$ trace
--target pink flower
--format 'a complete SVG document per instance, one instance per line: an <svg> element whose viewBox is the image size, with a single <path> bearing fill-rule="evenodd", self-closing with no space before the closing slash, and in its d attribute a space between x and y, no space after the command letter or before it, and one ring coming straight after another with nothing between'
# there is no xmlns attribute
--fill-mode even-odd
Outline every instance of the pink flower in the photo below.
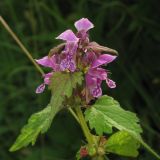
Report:
<svg viewBox="0 0 160 160"><path fill-rule="evenodd" d="M74 72L76 70L76 66L75 57L74 59L78 46L78 44L79 38L76 37L74 33L70 30L67 30L65 31L59 35L56 39L60 39L66 41L65 49L64 50L62 54L64 55L64 60L63 58L60 64L60 67L62 71L64 71L68 69L69 71Z"/></svg>
<svg viewBox="0 0 160 160"><path fill-rule="evenodd" d="M115 82L108 78L108 74L106 70L99 67L102 65L107 64L113 61L116 57L117 56L113 56L108 54L104 54L102 55L101 55L95 60L91 63L91 66L88 71L85 78L86 80L86 86L88 89L90 93L93 97L100 97L102 95L101 84L103 80L105 80L107 85L111 88L115 88L116 86Z"/></svg>
<svg viewBox="0 0 160 160"><path fill-rule="evenodd" d="M77 36L80 40L79 41L79 47L83 49L83 48L86 44L87 46L89 42L89 38L88 31L94 27L94 26L87 18L83 18L75 22L75 24L74 24L76 28L78 31Z"/></svg>
<svg viewBox="0 0 160 160"><path fill-rule="evenodd" d="M46 56L38 60L36 60L37 63L45 67L49 67L50 68L55 72L60 71L60 67L58 63L59 59L59 56L58 55L54 55L50 57L48 56ZM50 78L52 77L53 73L54 72L51 72L43 75L44 81L42 84L37 87L36 91L37 95L38 93L42 93L44 91L45 87L45 86L50 84Z"/></svg>
<svg viewBox="0 0 160 160"><path fill-rule="evenodd" d="M85 76L87 92L88 90L91 97L98 97L102 95L102 91L101 86L102 81L105 80L107 85L111 88L115 88L116 86L115 82L108 78L108 73L105 69L101 68L102 65L107 64L113 61L113 60L117 57L109 54L101 54L105 52L117 54L118 53L114 50L110 48L102 46L95 42L90 42L88 33L90 29L91 29L95 26L86 18L83 18L75 22L75 26L78 32L75 35L72 30L69 29L60 34L56 39L59 39L64 41L64 43L58 46L54 51L52 56L46 56L38 60L36 60L37 63L45 67L48 67L52 69L50 73L43 75L44 81L41 85L37 87L36 92L37 93L42 93L44 90L46 85L50 85L50 80L54 72L58 72L67 71L74 72L79 70L82 71L86 71L87 68L89 68Z"/></svg>
<svg viewBox="0 0 160 160"><path fill-rule="evenodd" d="M46 56L40 59L36 60L37 63L45 67L47 67L51 68L55 71L60 71L60 67L58 63L60 61L60 57L58 55L54 55L50 57L48 56Z"/></svg>
<svg viewBox="0 0 160 160"><path fill-rule="evenodd" d="M49 85L50 83L50 78L52 77L53 73L54 72L50 72L50 73L44 75L44 83L41 84L37 87L36 92L38 94L43 92L45 88L45 85Z"/></svg>

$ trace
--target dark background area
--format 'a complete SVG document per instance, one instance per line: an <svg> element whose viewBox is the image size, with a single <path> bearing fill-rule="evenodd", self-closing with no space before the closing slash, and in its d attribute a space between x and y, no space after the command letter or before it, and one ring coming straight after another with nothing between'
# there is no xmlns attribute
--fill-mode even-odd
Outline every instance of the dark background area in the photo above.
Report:
<svg viewBox="0 0 160 160"><path fill-rule="evenodd" d="M74 29L73 23L80 18L87 17L94 23L95 27L90 33L91 39L96 41L101 44L118 50L119 54L118 60L114 62L108 67L112 72L112 78L117 82L117 88L113 90L108 89L104 86L104 93L111 95L120 102L123 108L136 112L141 121L141 124L144 130L143 135L147 143L160 153L160 7L160 0L65 0L0 0L0 13L8 23L32 54L34 58L39 58L47 54L52 47L59 43L54 38L68 28ZM74 156L82 143L80 139L84 138L81 130L75 121L69 113L63 111L57 115L52 125L47 134L39 137L35 146L30 146L14 153L9 153L8 150L31 114L40 110L49 102L50 93L46 91L40 95L35 95L35 89L42 81L40 75L34 67L3 27L0 24L0 160L75 160ZM144 149L140 148L140 155L136 160L153 160L156 159ZM121 158L115 156L110 158L114 160L131 160L131 158Z"/></svg>

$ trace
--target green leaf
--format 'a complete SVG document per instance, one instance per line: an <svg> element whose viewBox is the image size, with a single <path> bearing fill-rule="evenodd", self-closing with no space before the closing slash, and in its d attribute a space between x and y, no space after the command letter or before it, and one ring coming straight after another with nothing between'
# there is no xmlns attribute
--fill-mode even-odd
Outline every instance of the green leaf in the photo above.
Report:
<svg viewBox="0 0 160 160"><path fill-rule="evenodd" d="M21 148L26 146L30 143L32 143L32 145L34 145L37 138L40 133L44 133L47 131L51 124L53 119L58 112L63 108L63 104L62 104L65 99L65 97L69 97L68 98L72 95L73 90L78 84L80 85L81 84L83 79L82 74L81 72L67 73L65 73L55 72L53 77L52 80L51 87L50 87L52 91L52 95L50 104L44 109L41 111L32 115L29 119L28 124L23 127L20 134L13 145L10 149L10 151L15 151Z"/></svg>
<svg viewBox="0 0 160 160"><path fill-rule="evenodd" d="M127 111L126 111L120 107L119 103L112 98L113 97L106 96L102 96L102 97L98 99L94 105L90 108L88 108L85 112L85 117L87 121L89 121L90 128L95 128L97 134L102 135L104 131L105 132L108 133L112 133L112 127L114 127L120 130L124 130L133 134L139 137L142 130L138 122L140 122L139 121L135 114L131 112Z"/></svg>
<svg viewBox="0 0 160 160"><path fill-rule="evenodd" d="M85 117L86 121L89 121L90 128L93 129L93 127L98 135L102 135L104 133L102 132L108 133L112 133L112 128L114 127L118 129L118 130L122 130L127 132L133 137L140 143L151 153L160 160L160 156L149 146L144 142L140 134L142 133L142 129L139 124L139 120L136 115L136 114L129 111L126 111L122 108L121 108L119 103L111 97L107 96L102 96L102 97L98 99L94 105L86 110L85 113Z"/></svg>
<svg viewBox="0 0 160 160"><path fill-rule="evenodd" d="M46 132L50 126L52 121L52 120L51 116L50 118L51 106L49 105L41 111L33 114L29 119L27 124L22 128L21 133L18 137L15 142L10 149L11 152L15 151L21 148L26 146L30 143L32 143L32 145L34 145L37 138L40 133L42 134ZM55 112L54 116L56 114Z"/></svg>
<svg viewBox="0 0 160 160"><path fill-rule="evenodd" d="M80 149L76 154L76 160L80 160L81 158L80 153Z"/></svg>
<svg viewBox="0 0 160 160"><path fill-rule="evenodd" d="M110 137L107 141L105 145L105 148L106 152L114 153L122 156L137 157L139 153L138 152L138 148L140 147L140 143L127 132L125 131L120 131L118 132L117 132Z"/></svg>
<svg viewBox="0 0 160 160"><path fill-rule="evenodd" d="M75 89L77 85L81 85L83 80L83 77L82 72L66 73L68 72L61 73L63 72L55 72L52 78L51 86L50 86L52 93L51 104L52 108L52 112L55 112L53 111L58 109L56 108L61 108L62 104L65 99L65 97L70 98L72 94L74 87Z"/></svg>

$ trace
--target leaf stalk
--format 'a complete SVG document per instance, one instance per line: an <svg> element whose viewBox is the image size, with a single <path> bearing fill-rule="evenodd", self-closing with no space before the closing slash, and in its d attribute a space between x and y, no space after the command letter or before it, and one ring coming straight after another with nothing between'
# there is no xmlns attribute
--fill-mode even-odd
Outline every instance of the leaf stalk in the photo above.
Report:
<svg viewBox="0 0 160 160"><path fill-rule="evenodd" d="M91 134L86 122L83 115L81 108L78 106L75 108L78 118L79 118L80 125L83 131L85 136L86 136L87 142L88 140L89 145L94 145L95 144L92 134Z"/></svg>

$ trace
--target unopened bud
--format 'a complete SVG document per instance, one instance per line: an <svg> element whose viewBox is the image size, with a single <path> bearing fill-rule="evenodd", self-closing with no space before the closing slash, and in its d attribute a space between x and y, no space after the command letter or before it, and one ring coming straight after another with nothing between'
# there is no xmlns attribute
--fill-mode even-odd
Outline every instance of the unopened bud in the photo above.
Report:
<svg viewBox="0 0 160 160"><path fill-rule="evenodd" d="M87 156L88 154L88 152L86 148L84 147L80 149L80 157L82 158Z"/></svg>

